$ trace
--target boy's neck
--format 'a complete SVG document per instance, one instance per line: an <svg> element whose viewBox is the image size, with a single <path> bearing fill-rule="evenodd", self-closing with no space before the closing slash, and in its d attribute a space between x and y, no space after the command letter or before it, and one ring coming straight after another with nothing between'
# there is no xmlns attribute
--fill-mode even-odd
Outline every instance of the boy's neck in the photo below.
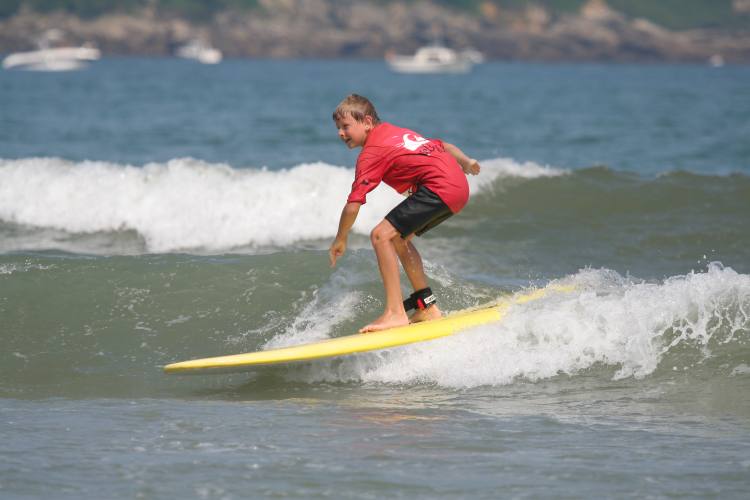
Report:
<svg viewBox="0 0 750 500"><path fill-rule="evenodd" d="M380 123L373 124L372 128L366 131L366 135L364 143L362 147L366 146L372 132L378 127L382 124L382 122L378 122Z"/></svg>

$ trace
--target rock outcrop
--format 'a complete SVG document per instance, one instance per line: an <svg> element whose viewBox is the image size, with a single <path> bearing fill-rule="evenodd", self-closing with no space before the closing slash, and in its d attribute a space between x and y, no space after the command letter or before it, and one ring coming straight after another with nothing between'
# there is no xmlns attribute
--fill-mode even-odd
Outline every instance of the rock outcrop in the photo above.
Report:
<svg viewBox="0 0 750 500"><path fill-rule="evenodd" d="M534 3L521 10L504 10L489 2L482 3L478 13L457 12L428 1L410 3L340 2L333 0L259 0L259 8L247 11L225 11L202 23L160 16L152 7L134 14L113 14L87 20L61 13L43 15L23 9L13 17L0 21L0 52L34 49L35 38L48 29L60 29L66 33L71 43L93 42L106 54L167 55L177 46L193 38L209 41L227 56L289 58L323 57L380 58L388 51L410 53L420 46L437 40L455 48L476 48L492 59L548 61L704 61L717 53L727 62L750 63L750 32L730 32L713 30L671 31L644 19L631 19L607 6L605 0L590 0L575 14L557 15ZM749 8L747 0L733 0L737 15Z"/></svg>

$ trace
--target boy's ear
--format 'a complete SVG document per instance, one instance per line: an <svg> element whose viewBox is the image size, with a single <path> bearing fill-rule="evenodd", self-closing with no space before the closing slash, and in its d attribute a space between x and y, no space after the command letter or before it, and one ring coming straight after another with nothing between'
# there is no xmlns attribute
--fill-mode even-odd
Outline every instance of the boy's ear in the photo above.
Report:
<svg viewBox="0 0 750 500"><path fill-rule="evenodd" d="M374 121L372 116L370 115L365 115L364 120L366 127L370 129L374 127Z"/></svg>

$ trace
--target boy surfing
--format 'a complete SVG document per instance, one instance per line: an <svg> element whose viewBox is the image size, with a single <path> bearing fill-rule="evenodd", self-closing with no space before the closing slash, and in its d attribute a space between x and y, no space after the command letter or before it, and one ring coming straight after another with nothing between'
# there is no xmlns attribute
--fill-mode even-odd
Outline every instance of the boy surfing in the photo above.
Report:
<svg viewBox="0 0 750 500"><path fill-rule="evenodd" d="M365 97L352 93L340 102L333 114L339 137L350 149L362 148L357 160L354 181L340 218L337 234L329 250L330 263L333 268L337 261L346 251L348 236L367 194L383 182L408 197L387 214L372 231L370 236L383 282L386 302L383 314L372 322L360 329L360 333L377 331L441 317L435 296L428 286L421 258L412 241L414 236L420 236L460 211L468 201L469 189L465 174L477 175L481 170L477 160L467 157L458 147L437 139L427 139L415 132L380 120L372 103ZM409 299L403 300L398 266L399 260L414 290ZM417 309L410 319L406 311Z"/></svg>

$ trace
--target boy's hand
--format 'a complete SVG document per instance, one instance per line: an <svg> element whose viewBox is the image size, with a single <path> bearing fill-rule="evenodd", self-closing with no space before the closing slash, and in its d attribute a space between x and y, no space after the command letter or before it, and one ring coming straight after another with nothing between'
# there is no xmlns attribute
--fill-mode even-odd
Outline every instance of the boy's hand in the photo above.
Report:
<svg viewBox="0 0 750 500"><path fill-rule="evenodd" d="M335 267L337 261L339 257L343 256L346 250L347 244L346 240L335 239L329 250L329 255L330 263L331 267Z"/></svg>
<svg viewBox="0 0 750 500"><path fill-rule="evenodd" d="M463 169L466 174L476 175L480 173L481 167L476 159L471 158L463 165Z"/></svg>
<svg viewBox="0 0 750 500"><path fill-rule="evenodd" d="M352 227L356 219L362 203L358 202L347 202L342 212L336 237L335 238L329 250L330 265L334 268L338 258L344 255L347 245L348 234Z"/></svg>

